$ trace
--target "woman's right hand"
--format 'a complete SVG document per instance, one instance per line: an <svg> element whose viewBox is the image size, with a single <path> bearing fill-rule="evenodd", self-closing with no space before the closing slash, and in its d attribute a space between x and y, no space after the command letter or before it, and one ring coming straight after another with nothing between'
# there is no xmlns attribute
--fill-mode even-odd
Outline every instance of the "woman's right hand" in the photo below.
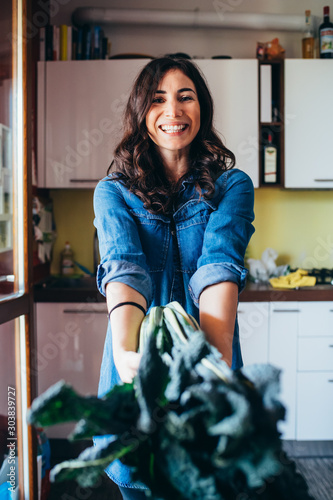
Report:
<svg viewBox="0 0 333 500"><path fill-rule="evenodd" d="M121 351L117 353L114 360L117 370L122 382L127 383L131 383L133 379L137 373L139 366L141 358L141 354L133 351Z"/></svg>

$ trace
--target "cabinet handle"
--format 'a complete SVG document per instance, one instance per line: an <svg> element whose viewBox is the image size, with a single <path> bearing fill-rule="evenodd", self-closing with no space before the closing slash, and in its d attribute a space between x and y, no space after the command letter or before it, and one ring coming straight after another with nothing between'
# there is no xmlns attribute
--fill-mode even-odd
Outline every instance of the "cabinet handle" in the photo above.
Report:
<svg viewBox="0 0 333 500"><path fill-rule="evenodd" d="M329 379L328 381L329 383L333 383L333 379Z"/></svg>
<svg viewBox="0 0 333 500"><path fill-rule="evenodd" d="M315 182L333 182L333 179L314 179Z"/></svg>
<svg viewBox="0 0 333 500"><path fill-rule="evenodd" d="M333 345L329 345L330 348L333 348Z"/></svg>
<svg viewBox="0 0 333 500"><path fill-rule="evenodd" d="M64 308L63 313L67 314L85 314L89 313L102 314L107 314L107 310L105 308L105 311L97 310L85 310L69 309L65 309Z"/></svg>
<svg viewBox="0 0 333 500"><path fill-rule="evenodd" d="M87 183L98 182L101 180L99 179L70 179L70 182L75 183Z"/></svg>
<svg viewBox="0 0 333 500"><path fill-rule="evenodd" d="M283 309L279 310L273 310L273 312L280 313L298 312L300 312L300 310L296 309Z"/></svg>

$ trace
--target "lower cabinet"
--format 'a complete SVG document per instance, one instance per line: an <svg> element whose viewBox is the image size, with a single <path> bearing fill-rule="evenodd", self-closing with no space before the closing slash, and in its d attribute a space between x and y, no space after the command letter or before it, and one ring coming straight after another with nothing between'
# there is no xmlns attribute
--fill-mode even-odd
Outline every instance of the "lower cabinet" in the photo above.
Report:
<svg viewBox="0 0 333 500"><path fill-rule="evenodd" d="M283 439L290 440L333 440L333 302L291 302L240 302L238 309L239 331L244 365L259 363L269 363L281 369L281 400L287 408L286 421L279 423ZM36 303L37 350L33 353L38 379L38 394L42 393L58 380L63 379L70 384L81 394L97 394L99 374L107 325L107 309L105 303ZM50 438L66 438L73 428L72 423L46 429Z"/></svg>
<svg viewBox="0 0 333 500"><path fill-rule="evenodd" d="M281 369L281 395L280 399L286 408L286 413L285 420L279 423L279 429L282 433L283 439L292 440L296 438L296 406L295 406L297 375L296 371L297 355L297 336L299 315L298 302L271 302L270 307L269 351L269 363Z"/></svg>
<svg viewBox="0 0 333 500"><path fill-rule="evenodd" d="M105 303L36 303L36 319L37 349L33 354L37 368L38 386L38 394L42 393L52 385L62 379L69 383L81 394L97 394L99 375L107 326L107 309ZM73 428L74 424L61 424L47 429L47 436L53 438L66 438Z"/></svg>
<svg viewBox="0 0 333 500"><path fill-rule="evenodd" d="M333 440L333 371L325 371L323 372L299 372L297 376L297 411L296 438L301 441L312 440Z"/></svg>
<svg viewBox="0 0 333 500"><path fill-rule="evenodd" d="M259 363L268 363L268 331L269 309L269 302L240 302L238 308L239 335L244 366Z"/></svg>
<svg viewBox="0 0 333 500"><path fill-rule="evenodd" d="M300 441L333 440L333 302L289 302L241 302L238 309L239 317L240 335L244 365L259 362L267 362L281 369L281 392L280 399L286 407L286 420L279 424L283 439Z"/></svg>
<svg viewBox="0 0 333 500"><path fill-rule="evenodd" d="M299 304L300 312L300 321L298 335L297 389L296 410L296 440L333 440L333 302L304 302Z"/></svg>

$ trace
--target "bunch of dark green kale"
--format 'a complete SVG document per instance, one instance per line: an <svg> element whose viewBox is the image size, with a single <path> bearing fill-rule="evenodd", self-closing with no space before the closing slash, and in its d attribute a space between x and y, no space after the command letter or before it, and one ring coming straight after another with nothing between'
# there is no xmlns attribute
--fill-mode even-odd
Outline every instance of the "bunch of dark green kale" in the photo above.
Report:
<svg viewBox="0 0 333 500"><path fill-rule="evenodd" d="M29 414L29 421L35 425L45 426L71 421L78 421L70 439L84 439L100 435L113 435L106 444L88 448L76 459L59 464L51 471L51 479L58 481L74 479L82 486L92 486L109 463L117 459L132 467L134 479L140 480L148 487L147 498L180 500L187 499L214 500L310 500L305 481L295 468L295 464L283 453L277 422L284 417L284 409L277 399L279 388L279 370L269 365L255 365L233 372L222 359L218 351L209 344L193 318L187 315L178 303L174 302L165 307L155 307L143 321L140 337L141 364L134 382L117 386L101 399L93 396L83 397L62 381L56 384L34 401Z"/></svg>

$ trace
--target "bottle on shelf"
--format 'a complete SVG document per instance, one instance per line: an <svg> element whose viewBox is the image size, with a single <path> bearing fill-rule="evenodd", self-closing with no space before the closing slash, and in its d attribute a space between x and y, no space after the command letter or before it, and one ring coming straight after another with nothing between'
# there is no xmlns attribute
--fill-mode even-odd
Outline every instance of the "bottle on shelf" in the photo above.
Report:
<svg viewBox="0 0 333 500"><path fill-rule="evenodd" d="M268 136L268 142L264 148L264 170L263 168L264 176L264 180L263 178L265 184L273 184L277 182L277 150L276 146L272 143L272 136L270 133Z"/></svg>
<svg viewBox="0 0 333 500"><path fill-rule="evenodd" d="M73 275L74 273L74 255L70 245L68 241L67 241L64 248L61 253L61 274L67 276Z"/></svg>
<svg viewBox="0 0 333 500"><path fill-rule="evenodd" d="M329 14L330 14L329 10L329 6L324 6L323 11L324 15L323 22L319 27L319 44L320 58L333 58L333 23L330 22Z"/></svg>
<svg viewBox="0 0 333 500"><path fill-rule="evenodd" d="M310 10L306 10L305 13L305 28L302 40L302 57L305 58L310 59L314 58L314 32L312 19L311 12Z"/></svg>

